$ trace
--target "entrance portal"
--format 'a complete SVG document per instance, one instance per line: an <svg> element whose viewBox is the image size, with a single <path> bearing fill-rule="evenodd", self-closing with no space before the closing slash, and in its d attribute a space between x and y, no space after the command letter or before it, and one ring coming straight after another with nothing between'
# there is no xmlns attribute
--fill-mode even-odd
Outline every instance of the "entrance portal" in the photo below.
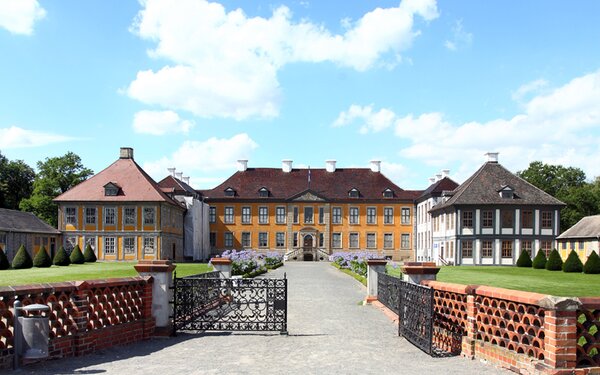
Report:
<svg viewBox="0 0 600 375"><path fill-rule="evenodd" d="M305 234L303 238L303 260L306 261L314 261L315 259L313 240L313 236L309 234Z"/></svg>

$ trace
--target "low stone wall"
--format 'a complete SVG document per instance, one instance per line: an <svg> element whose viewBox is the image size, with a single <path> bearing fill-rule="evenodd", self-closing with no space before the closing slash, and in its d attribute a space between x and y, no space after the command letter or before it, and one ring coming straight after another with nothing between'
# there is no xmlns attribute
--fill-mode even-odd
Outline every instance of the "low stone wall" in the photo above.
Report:
<svg viewBox="0 0 600 375"><path fill-rule="evenodd" d="M85 355L101 349L117 345L123 345L150 338L154 331L155 321L152 315L152 277L138 277L28 285L9 287L0 287L0 368L11 368L13 359L14 302L17 298L24 306L35 303L48 305L51 310L44 314L49 317L50 330L49 350L50 358L55 358Z"/></svg>

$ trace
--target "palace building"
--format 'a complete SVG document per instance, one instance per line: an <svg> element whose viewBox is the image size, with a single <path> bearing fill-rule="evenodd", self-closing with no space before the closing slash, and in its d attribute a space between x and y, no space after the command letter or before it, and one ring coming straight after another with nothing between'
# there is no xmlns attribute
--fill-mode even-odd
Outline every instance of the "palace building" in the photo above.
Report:
<svg viewBox="0 0 600 375"><path fill-rule="evenodd" d="M409 260L413 258L413 234L414 200L422 192L404 190L392 182L380 172L380 161L371 161L371 168L336 168L336 162L332 160L326 161L326 168L308 169L293 168L291 160L284 160L281 168L248 168L246 160L239 160L238 171L214 189L200 191L209 207L210 242L213 253L217 254L226 249L251 249L279 251L285 253L290 260L321 260L338 251L368 250L396 260Z"/></svg>

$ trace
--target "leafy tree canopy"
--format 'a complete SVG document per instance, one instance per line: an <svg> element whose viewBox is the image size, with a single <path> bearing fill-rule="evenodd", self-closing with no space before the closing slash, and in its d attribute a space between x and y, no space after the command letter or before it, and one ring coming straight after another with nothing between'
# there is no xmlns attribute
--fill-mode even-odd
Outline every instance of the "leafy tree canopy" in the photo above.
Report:
<svg viewBox="0 0 600 375"><path fill-rule="evenodd" d="M33 190L33 184L35 173L31 167L21 160L10 161L0 153L0 208L19 209L19 205L22 199L29 197Z"/></svg>

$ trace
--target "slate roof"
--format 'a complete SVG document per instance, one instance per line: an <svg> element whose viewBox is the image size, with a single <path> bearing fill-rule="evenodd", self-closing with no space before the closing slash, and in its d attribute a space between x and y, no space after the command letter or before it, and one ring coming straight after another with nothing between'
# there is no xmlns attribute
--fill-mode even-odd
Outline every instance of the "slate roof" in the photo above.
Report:
<svg viewBox="0 0 600 375"><path fill-rule="evenodd" d="M174 194L193 195L198 194L196 190L184 182L170 175L158 182L159 188L163 191L173 192Z"/></svg>
<svg viewBox="0 0 600 375"><path fill-rule="evenodd" d="M284 172L278 168L249 168L245 171L238 171L214 189L198 191L204 196L210 199L288 200L298 196L304 192L309 191L318 196L331 200L380 200L401 201L413 200L423 192L404 190L392 182L380 172L374 172L367 168L339 168L332 172L328 172L324 169L310 169L310 186L308 182L309 169L294 169L290 172ZM387 188L393 189L394 198L383 198L383 191ZM350 198L348 193L353 188L359 189L360 194L359 198ZM259 197L259 191L263 186L269 190L269 197ZM236 191L235 197L227 197L224 190L230 187Z"/></svg>
<svg viewBox="0 0 600 375"><path fill-rule="evenodd" d="M578 222L570 228L557 237L557 239L584 238L598 238L600 235L600 215L595 215L593 216L588 216L583 218Z"/></svg>
<svg viewBox="0 0 600 375"><path fill-rule="evenodd" d="M453 191L453 196L444 203L436 205L431 211L442 209L454 205L538 205L565 206L564 203L512 173L497 162L487 162L462 184ZM514 199L502 198L498 192L505 186L509 186L514 189Z"/></svg>
<svg viewBox="0 0 600 375"><path fill-rule="evenodd" d="M53 200L58 202L165 202L182 207L179 203L172 199L163 192L158 185L133 159L125 158L120 158L103 170L90 178L82 182ZM110 182L116 184L121 188L116 196L105 196L105 191L104 186Z"/></svg>
<svg viewBox="0 0 600 375"><path fill-rule="evenodd" d="M39 233L48 234L61 234L61 232L44 222L32 213L0 208L0 231L9 232Z"/></svg>
<svg viewBox="0 0 600 375"><path fill-rule="evenodd" d="M441 196L444 191L453 191L460 185L448 177L445 177L432 184L418 197L417 202L425 200L433 196Z"/></svg>

